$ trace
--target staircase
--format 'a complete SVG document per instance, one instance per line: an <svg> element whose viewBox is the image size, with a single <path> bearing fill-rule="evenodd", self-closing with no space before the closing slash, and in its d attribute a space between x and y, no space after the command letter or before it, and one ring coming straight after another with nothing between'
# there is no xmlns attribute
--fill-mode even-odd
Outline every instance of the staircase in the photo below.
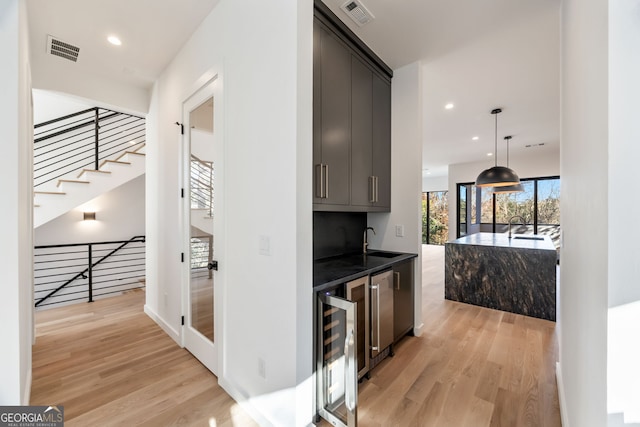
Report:
<svg viewBox="0 0 640 427"><path fill-rule="evenodd" d="M36 228L81 205L145 173L145 122L144 118L100 108L91 108L34 126L34 227Z"/></svg>

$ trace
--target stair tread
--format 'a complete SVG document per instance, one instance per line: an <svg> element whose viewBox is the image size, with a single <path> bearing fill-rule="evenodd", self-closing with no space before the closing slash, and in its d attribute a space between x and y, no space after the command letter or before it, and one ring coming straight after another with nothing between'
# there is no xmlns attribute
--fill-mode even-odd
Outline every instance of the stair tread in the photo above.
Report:
<svg viewBox="0 0 640 427"><path fill-rule="evenodd" d="M110 171L106 171L90 169L82 169L82 170L78 176L79 177L83 175L83 174L87 172L102 173L109 174L112 172Z"/></svg>
<svg viewBox="0 0 640 427"><path fill-rule="evenodd" d="M140 150L141 149L146 146L146 143L143 143L141 146L137 147L134 151L136 152Z"/></svg>
<svg viewBox="0 0 640 427"><path fill-rule="evenodd" d="M81 180L74 180L64 179L60 179L59 181L58 179L57 187L58 187L63 183L78 183L87 184L91 183L89 181Z"/></svg>
<svg viewBox="0 0 640 427"><path fill-rule="evenodd" d="M39 194L43 194L60 195L64 195L67 193L63 192L59 192L45 191L34 191L34 195Z"/></svg>
<svg viewBox="0 0 640 427"><path fill-rule="evenodd" d="M105 160L98 166L101 168L106 164L111 163L127 165L129 165L132 163L116 160Z"/></svg>

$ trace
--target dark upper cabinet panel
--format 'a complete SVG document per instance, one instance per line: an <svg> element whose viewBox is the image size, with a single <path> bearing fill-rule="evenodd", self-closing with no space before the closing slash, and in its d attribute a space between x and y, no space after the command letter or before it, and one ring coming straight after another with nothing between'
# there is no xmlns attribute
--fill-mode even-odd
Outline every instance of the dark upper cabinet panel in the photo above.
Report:
<svg viewBox="0 0 640 427"><path fill-rule="evenodd" d="M319 158L315 159L314 171L315 187L316 192L315 197L316 203L339 205L349 205L349 183L351 123L351 53L344 43L340 41L337 37L323 28L319 28L319 75L314 75L314 86L319 85L319 99L314 101L314 110L319 108L320 112L319 118L314 112L314 119L319 120L319 140L314 140L314 152L319 151Z"/></svg>
<svg viewBox="0 0 640 427"><path fill-rule="evenodd" d="M357 212L384 212L390 210L391 168L391 70L347 28L320 2L315 2L314 37L313 134L314 211Z"/></svg>
<svg viewBox="0 0 640 427"><path fill-rule="evenodd" d="M355 56L351 58L351 94L352 102L351 115L352 119L351 148L351 204L359 206L369 206L372 199L372 93L372 71Z"/></svg>
<svg viewBox="0 0 640 427"><path fill-rule="evenodd" d="M372 205L382 208L390 209L391 203L391 84L374 74L372 84L373 92L372 96L373 100L372 122L373 126L372 135L372 174L377 177L377 200Z"/></svg>

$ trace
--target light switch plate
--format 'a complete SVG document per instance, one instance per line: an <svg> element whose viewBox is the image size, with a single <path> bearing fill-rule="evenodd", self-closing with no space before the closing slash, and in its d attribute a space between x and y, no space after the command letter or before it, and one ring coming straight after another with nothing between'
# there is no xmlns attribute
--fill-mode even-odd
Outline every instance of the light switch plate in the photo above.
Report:
<svg viewBox="0 0 640 427"><path fill-rule="evenodd" d="M268 256L271 255L270 246L270 238L271 237L263 235L259 237L259 254Z"/></svg>
<svg viewBox="0 0 640 427"><path fill-rule="evenodd" d="M396 236L399 237L404 237L404 226L402 225L397 225L395 226L396 232Z"/></svg>

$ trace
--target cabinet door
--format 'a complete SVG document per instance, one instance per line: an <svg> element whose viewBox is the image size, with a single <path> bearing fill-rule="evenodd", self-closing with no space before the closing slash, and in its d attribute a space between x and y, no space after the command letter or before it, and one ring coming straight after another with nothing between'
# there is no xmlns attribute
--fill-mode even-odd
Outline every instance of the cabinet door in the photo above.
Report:
<svg viewBox="0 0 640 427"><path fill-rule="evenodd" d="M368 207L373 200L372 153L372 71L353 54L352 59L351 114L352 124L351 145L351 205Z"/></svg>
<svg viewBox="0 0 640 427"><path fill-rule="evenodd" d="M401 338L413 329L414 321L414 274L413 261L408 261L397 264L393 266L394 278L394 342Z"/></svg>
<svg viewBox="0 0 640 427"><path fill-rule="evenodd" d="M313 34L313 133L313 171L314 175L313 182L314 186L313 197L313 204L322 203L321 193L325 191L319 187L325 183L321 182L324 177L320 176L322 160L322 110L321 112L322 105L321 90L322 86L321 81L321 44L322 30L319 25L314 19Z"/></svg>
<svg viewBox="0 0 640 427"><path fill-rule="evenodd" d="M373 72L372 93L373 104L372 118L373 133L372 136L372 160L373 170L372 174L376 177L376 181L375 185L377 194L376 201L372 203L372 206L381 208L381 210L388 211L391 206L391 84Z"/></svg>
<svg viewBox="0 0 640 427"><path fill-rule="evenodd" d="M336 205L349 205L350 152L351 124L351 54L346 45L334 35L320 26L320 69L320 122L320 163L314 166L314 171L316 196L322 197L318 203ZM324 185L324 194L317 194L320 187ZM314 140L314 145L319 142Z"/></svg>

